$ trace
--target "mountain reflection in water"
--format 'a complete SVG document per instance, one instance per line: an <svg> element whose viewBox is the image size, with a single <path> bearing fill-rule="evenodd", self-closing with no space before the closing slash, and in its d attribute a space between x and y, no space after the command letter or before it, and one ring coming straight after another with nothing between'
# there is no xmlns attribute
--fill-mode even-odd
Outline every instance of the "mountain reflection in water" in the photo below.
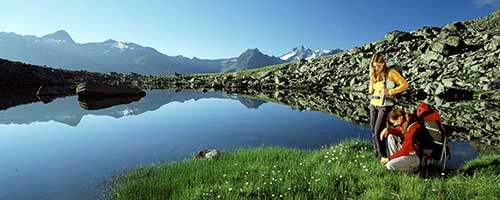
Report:
<svg viewBox="0 0 500 200"><path fill-rule="evenodd" d="M77 96L72 96L54 99L47 103L40 102L36 102L38 99L32 95L26 95L23 99L35 102L14 107L8 108L4 111L0 111L0 124L29 124L35 122L45 122L51 120L73 126L77 126L84 115L100 115L111 116L115 118L119 118L128 115L138 115L148 111L152 111L157 109L166 104L173 102L184 102L190 100L198 100L204 98L216 98L235 99L239 101L247 108L256 109L266 102L255 99L226 94L219 92L208 92L204 93L195 91L180 91L176 92L173 90L153 90L147 92L147 95L141 99L137 97L118 98L96 99L102 103L94 101L79 101ZM110 107L106 105L113 105L116 104L127 104L125 105L117 105ZM109 103L101 101L112 101Z"/></svg>

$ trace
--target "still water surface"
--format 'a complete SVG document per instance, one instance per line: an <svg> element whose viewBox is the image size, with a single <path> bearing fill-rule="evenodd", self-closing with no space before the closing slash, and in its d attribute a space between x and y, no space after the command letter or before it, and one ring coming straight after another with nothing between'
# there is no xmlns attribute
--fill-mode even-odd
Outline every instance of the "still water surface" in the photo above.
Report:
<svg viewBox="0 0 500 200"><path fill-rule="evenodd" d="M0 200L11 200L37 199L41 200L96 199L101 197L102 189L110 177L121 171L157 162L177 161L190 157L193 153L203 149L212 148L227 150L243 147L268 146L281 146L308 149L317 149L324 145L337 143L348 138L370 139L370 130L366 127L359 126L320 112L295 110L287 106L218 92L210 92L206 93L191 91L152 90L141 100L125 105L120 105L105 109L89 111L81 108L77 101L77 97L60 98L46 104L40 102L15 107L0 111ZM449 166L457 166L479 154L471 146L463 142L453 142L452 146L454 154Z"/></svg>

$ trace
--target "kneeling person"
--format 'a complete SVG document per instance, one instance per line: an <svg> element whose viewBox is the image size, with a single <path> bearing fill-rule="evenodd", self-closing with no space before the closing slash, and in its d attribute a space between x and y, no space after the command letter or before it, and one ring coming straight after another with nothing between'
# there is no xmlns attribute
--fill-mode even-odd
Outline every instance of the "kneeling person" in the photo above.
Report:
<svg viewBox="0 0 500 200"><path fill-rule="evenodd" d="M417 170L420 165L420 159L416 152L419 147L415 144L413 144L413 136L421 132L426 130L418 124L416 115L407 113L404 109L395 109L388 114L388 122L393 125L394 128L385 128L381 133L380 138L382 139L387 136L387 140L390 157L386 158L381 158L381 164L386 166L390 171L396 171L413 172Z"/></svg>

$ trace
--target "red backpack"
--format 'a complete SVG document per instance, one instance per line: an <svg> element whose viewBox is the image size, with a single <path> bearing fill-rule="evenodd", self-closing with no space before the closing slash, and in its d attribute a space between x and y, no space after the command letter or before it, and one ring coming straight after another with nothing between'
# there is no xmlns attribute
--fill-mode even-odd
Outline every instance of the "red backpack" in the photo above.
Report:
<svg viewBox="0 0 500 200"><path fill-rule="evenodd" d="M450 149L446 132L444 127L440 116L437 109L434 108L428 104L422 102L416 107L416 113L418 122L425 130L427 130L413 136L413 143L416 150L418 154L423 160L428 159L426 160L432 159L438 161L442 164L444 171L446 164L446 160L451 158L450 153Z"/></svg>

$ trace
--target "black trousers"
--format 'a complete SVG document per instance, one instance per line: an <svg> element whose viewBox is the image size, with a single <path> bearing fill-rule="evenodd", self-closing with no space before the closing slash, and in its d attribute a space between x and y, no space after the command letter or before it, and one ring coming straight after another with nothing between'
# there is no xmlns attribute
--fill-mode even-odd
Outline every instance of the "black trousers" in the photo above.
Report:
<svg viewBox="0 0 500 200"><path fill-rule="evenodd" d="M377 157L387 157L386 148L387 150L385 138L384 140L380 140L380 134L382 131L386 126L387 115L394 108L391 106L382 106L382 107L370 105L370 124L372 131L372 139L374 152Z"/></svg>

